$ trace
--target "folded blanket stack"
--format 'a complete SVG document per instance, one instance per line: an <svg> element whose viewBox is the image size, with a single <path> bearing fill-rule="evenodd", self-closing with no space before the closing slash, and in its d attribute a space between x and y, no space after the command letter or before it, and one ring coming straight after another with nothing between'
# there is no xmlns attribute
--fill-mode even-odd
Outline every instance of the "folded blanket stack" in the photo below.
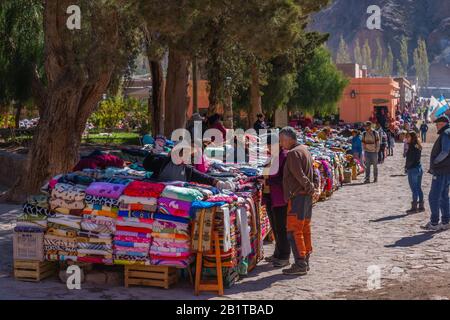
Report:
<svg viewBox="0 0 450 320"><path fill-rule="evenodd" d="M46 260L57 261L70 260L77 261L77 235L81 228L81 217L63 214L57 214L48 218L48 223L47 224L48 228L44 238L44 249L46 256Z"/></svg>
<svg viewBox="0 0 450 320"><path fill-rule="evenodd" d="M86 207L83 211L81 226L81 230L78 234L78 241L77 245L79 258L79 261L94 263L109 264L113 264L113 252L112 239L116 229L116 220L118 212L118 200L124 190L125 186L121 184L108 183L104 182L93 182L86 190Z"/></svg>
<svg viewBox="0 0 450 320"><path fill-rule="evenodd" d="M59 183L58 181L51 191L50 205L50 209L56 213L67 214L78 216L80 216L85 206L85 186L68 184L66 183Z"/></svg>
<svg viewBox="0 0 450 320"><path fill-rule="evenodd" d="M153 231L152 235L153 241L150 251L151 263L154 265L162 265L180 267L185 267L190 263L192 258L189 228L191 217L190 215L192 203L193 202L203 199L204 195L198 190L170 185L165 187L158 201L158 214L154 214Z"/></svg>
<svg viewBox="0 0 450 320"><path fill-rule="evenodd" d="M14 229L15 232L45 232L47 228L47 217L54 215L49 208L47 195L36 195L34 196L30 196L27 201L22 208L23 212L17 219L16 226Z"/></svg>
<svg viewBox="0 0 450 320"><path fill-rule="evenodd" d="M165 186L162 184L137 181L133 181L124 188L123 194L119 199L119 209L114 240L114 264L150 264L149 254L150 246L152 242L151 236L153 219L152 214L157 210L157 200Z"/></svg>

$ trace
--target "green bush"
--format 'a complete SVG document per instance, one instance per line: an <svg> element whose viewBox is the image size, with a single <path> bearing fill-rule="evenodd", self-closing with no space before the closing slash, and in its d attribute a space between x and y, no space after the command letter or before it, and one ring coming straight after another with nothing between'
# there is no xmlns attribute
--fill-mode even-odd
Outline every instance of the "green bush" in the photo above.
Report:
<svg viewBox="0 0 450 320"><path fill-rule="evenodd" d="M88 121L94 125L94 130L98 132L99 129L111 131L118 129L137 131L144 133L149 131L149 117L146 103L133 98L124 98L121 96L115 96L100 102L97 108Z"/></svg>

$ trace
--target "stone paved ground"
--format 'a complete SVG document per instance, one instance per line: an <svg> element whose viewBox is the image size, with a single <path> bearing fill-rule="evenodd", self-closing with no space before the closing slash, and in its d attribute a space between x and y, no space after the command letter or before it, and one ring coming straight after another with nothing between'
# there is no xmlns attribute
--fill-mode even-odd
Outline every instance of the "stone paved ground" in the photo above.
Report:
<svg viewBox="0 0 450 320"><path fill-rule="evenodd" d="M380 169L380 175L378 184L362 185L357 182L347 186L335 193L330 200L320 203L315 207L313 217L313 237L315 250L311 263L312 271L304 278L283 277L280 270L275 270L263 262L247 277L227 291L223 299L334 299L422 298L441 299L450 298L449 281L445 280L450 273L450 231L437 233L423 232L419 227L428 220L428 213L409 215L403 214L410 204L410 192L403 171L402 144L396 146L395 157L390 157ZM11 277L11 245L12 222L19 207L2 205L0 213L0 299L205 299L218 298L213 295L205 294L197 298L193 294L192 287L187 283L182 283L170 290L147 288L127 288L84 284L82 290L70 291L56 279L49 279L39 283L26 283L14 281ZM381 267L381 290L367 291L368 267L373 265ZM427 171L431 145L427 143L422 156ZM429 190L431 178L429 174L425 174L423 186L426 196ZM274 249L268 244L264 249L268 254Z"/></svg>

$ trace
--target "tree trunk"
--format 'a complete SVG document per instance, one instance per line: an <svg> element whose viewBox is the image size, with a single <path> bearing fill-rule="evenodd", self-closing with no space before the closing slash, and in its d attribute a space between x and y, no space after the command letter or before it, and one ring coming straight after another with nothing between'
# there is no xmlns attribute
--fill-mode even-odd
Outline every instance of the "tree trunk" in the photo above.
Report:
<svg viewBox="0 0 450 320"><path fill-rule="evenodd" d="M4 196L2 200L18 202L23 201L28 195L39 192L43 183L52 176L70 171L78 160L82 134L88 118L107 89L113 74L120 66L115 58L121 48L119 33L119 25L117 11L103 6L96 7L96 24L91 24L90 42L92 37L102 39L102 43L92 47L89 55L80 57L77 52L79 48L73 46L73 35L68 29L63 27L66 23L66 11L70 0L44 1L45 80L46 87L42 85L34 87L44 91L38 95L44 98L43 104L40 108L40 118L27 159L24 172L20 173L14 186Z"/></svg>
<svg viewBox="0 0 450 320"><path fill-rule="evenodd" d="M16 108L15 113L15 129L18 129L20 125L20 119L23 107L23 104L21 103L17 103L15 107Z"/></svg>
<svg viewBox="0 0 450 320"><path fill-rule="evenodd" d="M260 90L260 78L259 69L256 63L253 63L251 69L251 85L250 89L251 99L250 106L249 121L249 125L252 126L257 119L257 114L262 113L262 106Z"/></svg>
<svg viewBox="0 0 450 320"><path fill-rule="evenodd" d="M154 136L161 134L164 134L164 90L165 84L162 65L161 61L153 60L149 60L151 70L152 78L152 94L151 101L152 125L152 132Z"/></svg>
<svg viewBox="0 0 450 320"><path fill-rule="evenodd" d="M165 94L165 118L164 131L166 136L170 139L172 132L176 129L185 128L186 122L187 99L188 75L188 61L186 57L177 50L171 49L169 52L169 60L167 76L167 80Z"/></svg>
<svg viewBox="0 0 450 320"><path fill-rule="evenodd" d="M198 77L197 58L194 56L192 63L192 88L193 92L192 96L193 100L193 113L197 113L199 112L198 105Z"/></svg>
<svg viewBox="0 0 450 320"><path fill-rule="evenodd" d="M233 111L232 98L231 89L229 88L228 87L226 101L224 104L224 126L229 129L233 129Z"/></svg>

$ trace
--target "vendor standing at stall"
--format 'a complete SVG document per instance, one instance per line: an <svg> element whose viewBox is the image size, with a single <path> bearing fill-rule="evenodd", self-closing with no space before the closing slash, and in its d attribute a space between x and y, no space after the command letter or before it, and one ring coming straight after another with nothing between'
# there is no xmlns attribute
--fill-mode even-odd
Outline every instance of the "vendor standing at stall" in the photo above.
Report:
<svg viewBox="0 0 450 320"><path fill-rule="evenodd" d="M285 275L306 275L309 269L309 258L312 251L311 230L312 204L315 191L314 178L313 159L306 147L298 143L295 130L291 127L284 127L279 134L281 147L288 151L285 165L283 171L283 186L284 200L288 203L287 220L287 236L296 262L290 268L282 270Z"/></svg>
<svg viewBox="0 0 450 320"><path fill-rule="evenodd" d="M362 138L363 147L365 162L365 168L366 172L365 179L364 183L370 183L370 178L371 166L373 166L373 170L374 182L375 184L377 182L378 172L378 153L380 149L380 138L378 132L372 129L372 122L368 121L365 124L365 131Z"/></svg>
<svg viewBox="0 0 450 320"><path fill-rule="evenodd" d="M273 255L264 259L268 262L272 263L274 267L279 268L289 265L290 247L287 236L287 204L284 199L283 188L283 172L287 156L287 151L279 148L278 137L275 135L269 135L267 143L270 159L263 171L264 180L263 195L263 200L266 206L269 219L275 239L275 249Z"/></svg>

